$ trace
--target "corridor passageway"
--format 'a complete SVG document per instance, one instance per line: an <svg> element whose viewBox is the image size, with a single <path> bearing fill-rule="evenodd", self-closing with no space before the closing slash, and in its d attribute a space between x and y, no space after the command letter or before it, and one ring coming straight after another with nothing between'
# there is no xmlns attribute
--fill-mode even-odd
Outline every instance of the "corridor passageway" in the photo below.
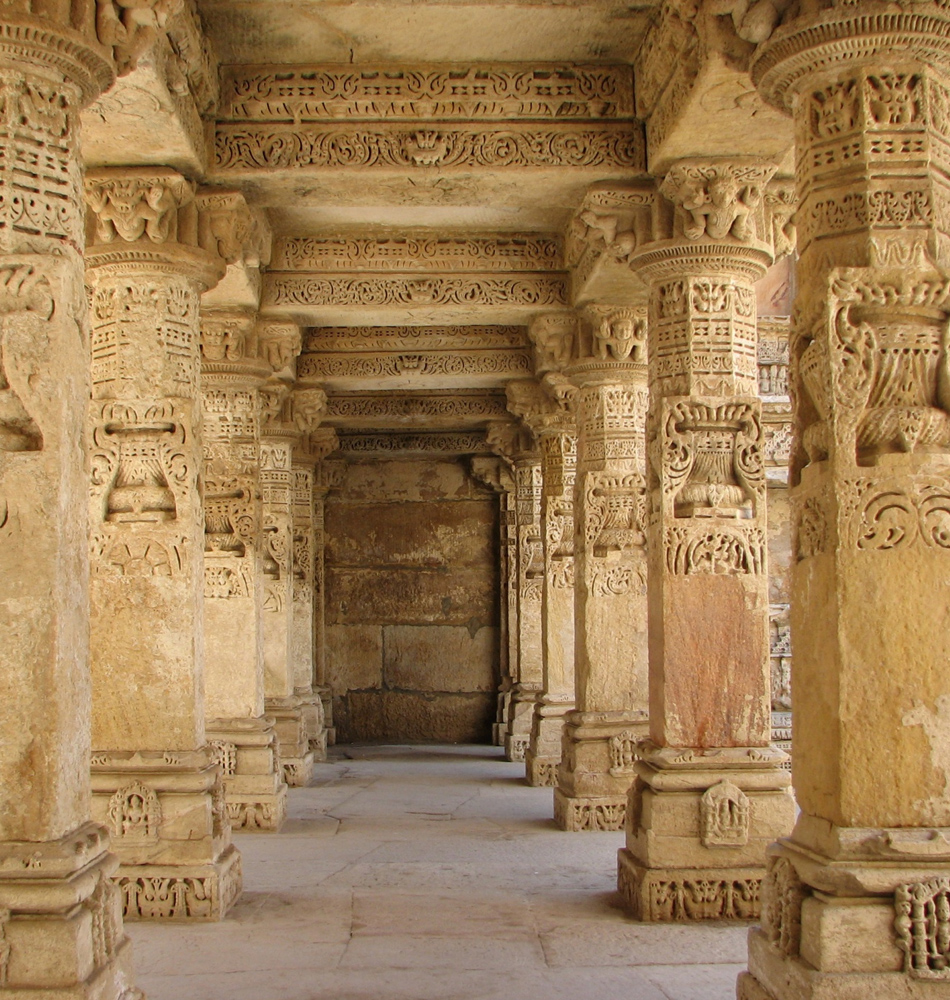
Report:
<svg viewBox="0 0 950 1000"><path fill-rule="evenodd" d="M280 833L236 834L244 865L245 892L223 922L210 924L130 923L139 984L151 1000L319 1000L555 1000L588 996L604 1000L731 1000L746 954L746 928L716 924L682 925L638 923L620 916L616 891L616 851L624 837L617 832L564 835L551 819L551 789L527 787L522 764L504 762L501 749L483 746L337 746L306 788L293 791L289 819Z"/></svg>

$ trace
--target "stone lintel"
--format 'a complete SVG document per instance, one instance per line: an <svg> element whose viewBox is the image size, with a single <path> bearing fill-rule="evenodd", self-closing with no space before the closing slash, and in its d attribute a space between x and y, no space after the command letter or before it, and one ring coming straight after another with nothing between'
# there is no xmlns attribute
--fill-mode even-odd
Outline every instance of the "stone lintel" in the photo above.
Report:
<svg viewBox="0 0 950 1000"><path fill-rule="evenodd" d="M344 235L329 237L282 237L275 242L271 270L283 272L361 273L454 273L463 272L506 273L564 271L562 240L557 235L538 233L483 233L437 236L428 231L402 231L397 235L381 237L358 235Z"/></svg>
<svg viewBox="0 0 950 1000"><path fill-rule="evenodd" d="M482 272L475 270L451 273L438 271L377 273L371 272L280 271L272 270L264 276L261 304L273 316L292 318L304 325L327 326L340 323L345 316L346 325L387 327L407 322L418 325L443 324L499 324L526 325L538 309L559 307L567 304L568 280L565 272Z"/></svg>
<svg viewBox="0 0 950 1000"><path fill-rule="evenodd" d="M504 395L497 391L469 390L459 389L427 392L369 392L335 393L328 398L327 411L324 421L326 425L351 429L363 428L377 430L393 428L422 431L437 429L472 429L484 425L486 420L504 418L507 414Z"/></svg>
<svg viewBox="0 0 950 1000"><path fill-rule="evenodd" d="M675 160L692 155L719 156L741 153L779 160L791 156L794 140L791 122L766 103L758 94L746 68L754 46L737 37L728 9L720 15L718 8L683 8L678 4L668 4L645 38L638 67L637 113L646 120L647 154L651 172L661 174Z"/></svg>

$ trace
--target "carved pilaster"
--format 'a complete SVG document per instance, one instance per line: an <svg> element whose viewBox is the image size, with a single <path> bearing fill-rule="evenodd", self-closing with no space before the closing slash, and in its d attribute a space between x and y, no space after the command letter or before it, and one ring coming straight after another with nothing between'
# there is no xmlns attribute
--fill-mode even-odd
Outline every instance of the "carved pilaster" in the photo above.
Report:
<svg viewBox="0 0 950 1000"><path fill-rule="evenodd" d="M263 389L264 413L261 436L262 546L261 576L263 593L264 673L265 702L267 713L275 718L280 742L280 755L288 785L306 784L312 771L313 755L297 695L293 651L294 593L295 582L293 560L294 481L293 452L320 421L326 405L325 393L315 388L291 390L291 381L302 338L297 325L264 320L257 326L261 352L274 373Z"/></svg>
<svg viewBox="0 0 950 1000"><path fill-rule="evenodd" d="M307 443L301 441L295 449L293 459L293 536L292 559L293 589L292 658L294 678L294 695L300 702L303 726L315 761L326 760L327 737L326 720L320 691L314 689L318 642L323 643L323 568L324 550L323 497L315 498L314 467L337 448L337 434L330 428L315 428L325 408L325 396L315 397L310 390L298 391L295 420ZM320 504L319 517L315 509L316 502Z"/></svg>
<svg viewBox="0 0 950 1000"><path fill-rule="evenodd" d="M760 399L757 395L756 300L753 284L771 262L773 225L763 195L774 169L770 164L742 158L734 160L688 160L673 164L659 188L664 199L654 242L639 249L630 262L649 282L650 404L648 417L650 705L650 742L643 745L630 794L626 849L620 855L619 886L627 905L641 920L746 918L756 912L764 844L790 827L793 809L782 753L770 749L766 488ZM705 817L723 782L729 785L721 808L732 815L747 796L745 832L719 840L703 835ZM716 887L707 905L694 905L704 880ZM687 902L670 908L663 901L678 895Z"/></svg>
<svg viewBox="0 0 950 1000"><path fill-rule="evenodd" d="M561 756L561 742L565 716L574 706L574 654L573 497L576 460L576 439L573 416L565 394L550 393L536 380L508 384L509 406L532 430L538 440L541 457L541 496L540 511L542 555L541 602L542 689L535 705L525 760L528 783L534 785L554 785Z"/></svg>
<svg viewBox="0 0 950 1000"><path fill-rule="evenodd" d="M260 389L272 368L260 359L254 314L243 310L204 310L201 325L202 378L201 383L205 513L204 584L205 711L209 737L220 762L228 811L235 828L277 830L284 819L286 789L278 759L277 737L273 720L264 716L262 582L258 567L261 558Z"/></svg>
<svg viewBox="0 0 950 1000"><path fill-rule="evenodd" d="M343 485L346 469L345 460L327 458L336 450L338 442L335 434L330 428L322 428L311 435L311 449L318 460L314 466L313 487L313 538L314 542L313 579L314 602L313 606L314 690L321 698L327 745L333 745L337 739L333 718L333 693L328 683L326 666L325 561L326 542L325 521L326 500L331 490L338 489Z"/></svg>
<svg viewBox="0 0 950 1000"><path fill-rule="evenodd" d="M620 829L623 824L627 792L632 776L629 747L643 732L646 717L645 490L644 428L646 408L646 335L644 311L625 307L592 306L577 320L571 337L572 345L567 362L559 365L568 377L548 375L552 387L572 385L577 431L577 461L573 503L575 548L574 556L575 708L567 714L555 798L555 819L564 830ZM626 748L618 758L616 746Z"/></svg>
<svg viewBox="0 0 950 1000"><path fill-rule="evenodd" d="M542 688L541 632L541 582L543 575L543 556L540 523L540 458L534 436L525 425L497 422L489 425L488 446L508 462L514 483L505 518L508 524L509 664L512 681L511 693L506 698L505 743L507 759L522 761L527 747L534 704Z"/></svg>
<svg viewBox="0 0 950 1000"><path fill-rule="evenodd" d="M771 846L761 925L750 937L749 970L740 980L738 996L782 1000L842 995L858 980L866 998L919 997L947 988L946 889L950 879L946 762L939 746L946 729L947 616L944 601L932 599L947 579L950 496L950 399L946 391L947 328L950 323L948 129L950 102L950 18L943 3L879 3L778 8L762 23L751 74L764 98L793 115L797 144L799 287L790 337L789 380L795 420L790 481L793 523L790 624L794 651L794 780L800 814L792 835Z"/></svg>

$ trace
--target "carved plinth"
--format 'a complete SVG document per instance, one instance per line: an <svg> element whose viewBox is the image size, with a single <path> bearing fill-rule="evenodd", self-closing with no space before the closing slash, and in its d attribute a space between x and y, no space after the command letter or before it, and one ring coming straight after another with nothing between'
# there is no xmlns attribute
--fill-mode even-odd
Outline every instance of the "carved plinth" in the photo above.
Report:
<svg viewBox="0 0 950 1000"><path fill-rule="evenodd" d="M629 794L626 849L619 851L618 888L629 911L640 920L754 919L759 913L759 893L767 845L791 826L795 809L790 789L790 775L783 767L788 755L771 748L719 748L707 751L677 748L658 748L644 742L634 766L637 778Z"/></svg>
<svg viewBox="0 0 950 1000"><path fill-rule="evenodd" d="M647 721L644 712L614 712L592 713L573 711L567 715L564 727L561 764L558 769L554 803L556 822L561 829L572 832L583 831L622 830L626 815L628 789L635 777L633 766L637 753L637 744L646 737Z"/></svg>
<svg viewBox="0 0 950 1000"><path fill-rule="evenodd" d="M328 742L325 721L323 702L319 693L310 690L300 689L295 692L295 697L299 703L301 715L301 724L305 732L308 744L314 763L326 761L327 746Z"/></svg>
<svg viewBox="0 0 950 1000"><path fill-rule="evenodd" d="M509 715L512 693L510 679L504 679L497 696L496 720L492 727L492 741L495 746L504 747L507 728L507 720Z"/></svg>
<svg viewBox="0 0 950 1000"><path fill-rule="evenodd" d="M300 699L293 697L288 698L269 698L265 700L265 708L269 717L273 717L278 740L278 753L280 765L283 770L286 783L291 786L305 786L309 781L313 771L314 756L309 744L309 734L304 719Z"/></svg>
<svg viewBox="0 0 950 1000"><path fill-rule="evenodd" d="M0 995L26 1000L55 997L61 1000L133 1000L142 996L133 986L130 943L122 928L120 894L112 879L119 864L114 854L108 852L109 839L105 828L89 822L60 840L49 842L5 842L0 845Z"/></svg>
<svg viewBox="0 0 950 1000"><path fill-rule="evenodd" d="M277 737L273 719L266 717L249 719L223 719L209 720L206 729L209 744L215 752L222 773L227 813L234 830L275 832L280 829L286 817L287 786L278 759Z"/></svg>
<svg viewBox="0 0 950 1000"><path fill-rule="evenodd" d="M557 701L545 695L535 706L528 746L525 756L527 781L530 785L542 787L555 786L557 782L557 769L561 762L563 733L567 714L575 708L572 700Z"/></svg>
<svg viewBox="0 0 950 1000"><path fill-rule="evenodd" d="M752 929L749 941L749 972L740 978L737 994L740 1000L858 1000L899 997L914 1000L943 996L950 982L950 829L843 829L802 816L792 837L771 846L762 891L761 926Z"/></svg>
<svg viewBox="0 0 950 1000"><path fill-rule="evenodd" d="M95 752L91 758L92 816L111 831L113 849L121 862L116 879L121 892L125 919L186 920L220 920L241 892L240 856L232 844L223 787L212 748L207 747L191 752Z"/></svg>
<svg viewBox="0 0 950 1000"><path fill-rule="evenodd" d="M522 683L514 685L508 705L508 713L504 739L506 758L510 761L520 762L525 760L525 756L528 746L535 703L540 691L540 683Z"/></svg>
<svg viewBox="0 0 950 1000"><path fill-rule="evenodd" d="M753 920L758 916L762 870L756 867L719 868L702 871L681 869L649 869L639 866L627 850L618 851L618 890L630 914L639 920L662 922L702 920Z"/></svg>
<svg viewBox="0 0 950 1000"><path fill-rule="evenodd" d="M315 693L319 695L323 708L324 730L327 746L335 745L336 741L336 728L333 722L333 700L332 690L327 686L314 686Z"/></svg>

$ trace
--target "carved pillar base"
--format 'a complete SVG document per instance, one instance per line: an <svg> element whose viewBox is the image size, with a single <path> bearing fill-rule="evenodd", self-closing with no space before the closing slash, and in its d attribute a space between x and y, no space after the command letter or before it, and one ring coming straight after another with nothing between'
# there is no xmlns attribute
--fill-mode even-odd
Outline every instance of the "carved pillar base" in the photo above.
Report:
<svg viewBox="0 0 950 1000"><path fill-rule="evenodd" d="M297 697L265 699L265 710L268 716L274 719L278 740L278 752L280 764L283 769L286 783L293 787L306 786L312 775L314 758L309 746L309 736L303 717L300 701Z"/></svg>
<svg viewBox="0 0 950 1000"><path fill-rule="evenodd" d="M119 862L108 850L109 839L106 829L89 822L60 840L49 842L0 842L0 996L26 1000L140 1000L142 994L133 985L130 943L122 928L119 893L112 879Z"/></svg>
<svg viewBox="0 0 950 1000"><path fill-rule="evenodd" d="M528 748L525 757L527 781L530 785L540 787L553 787L557 785L557 769L561 762L563 733L567 714L574 709L573 701L559 701L550 696L545 696L535 705Z"/></svg>
<svg viewBox="0 0 950 1000"><path fill-rule="evenodd" d="M327 738L323 702L319 693L306 689L295 690L295 696L300 705L302 725L305 731L309 748L312 754L314 763L327 761Z"/></svg>
<svg viewBox="0 0 950 1000"><path fill-rule="evenodd" d="M945 995L950 983L950 830L905 828L883 829L842 828L802 815L792 837L771 846L762 891L762 925L751 930L749 941L749 972L740 976L737 995L742 1000L923 1000Z"/></svg>
<svg viewBox="0 0 950 1000"><path fill-rule="evenodd" d="M336 744L336 731L333 718L332 690L327 686L315 686L314 690L321 700L323 708L323 723L326 740L326 746L331 746Z"/></svg>
<svg viewBox="0 0 950 1000"><path fill-rule="evenodd" d="M496 722L492 725L492 741L495 746L504 747L507 730L507 720L509 715L512 689L508 686L500 689L497 696Z"/></svg>
<svg viewBox="0 0 950 1000"><path fill-rule="evenodd" d="M507 761L523 762L528 748L535 704L540 694L540 684L524 684L518 683L512 690L508 707L508 714L504 745Z"/></svg>
<svg viewBox="0 0 950 1000"><path fill-rule="evenodd" d="M633 765L636 743L646 737L648 723L643 712L614 712L592 713L573 711L567 715L564 729L561 764L558 770L554 802L555 820L560 828L568 832L618 830L623 829L627 805L627 794L634 777Z"/></svg>
<svg viewBox="0 0 950 1000"><path fill-rule="evenodd" d="M221 920L242 890L240 855L232 844L224 797L224 790L212 751L205 748L190 752L93 752L91 769L92 817L112 832L112 848L121 863L115 879L121 891L125 920Z"/></svg>
<svg viewBox="0 0 950 1000"><path fill-rule="evenodd" d="M653 921L752 919L757 918L766 847L792 825L795 808L790 789L790 775L782 766L788 756L771 748L718 748L706 751L677 748L656 748L648 743L641 746L641 758L634 764L638 778L629 795L626 849L619 852L618 888L628 909L637 919Z"/></svg>
<svg viewBox="0 0 950 1000"><path fill-rule="evenodd" d="M207 721L206 730L209 743L215 751L222 772L227 813L234 830L275 832L280 829L286 817L287 787L278 761L277 738L273 718L257 718L217 719Z"/></svg>

